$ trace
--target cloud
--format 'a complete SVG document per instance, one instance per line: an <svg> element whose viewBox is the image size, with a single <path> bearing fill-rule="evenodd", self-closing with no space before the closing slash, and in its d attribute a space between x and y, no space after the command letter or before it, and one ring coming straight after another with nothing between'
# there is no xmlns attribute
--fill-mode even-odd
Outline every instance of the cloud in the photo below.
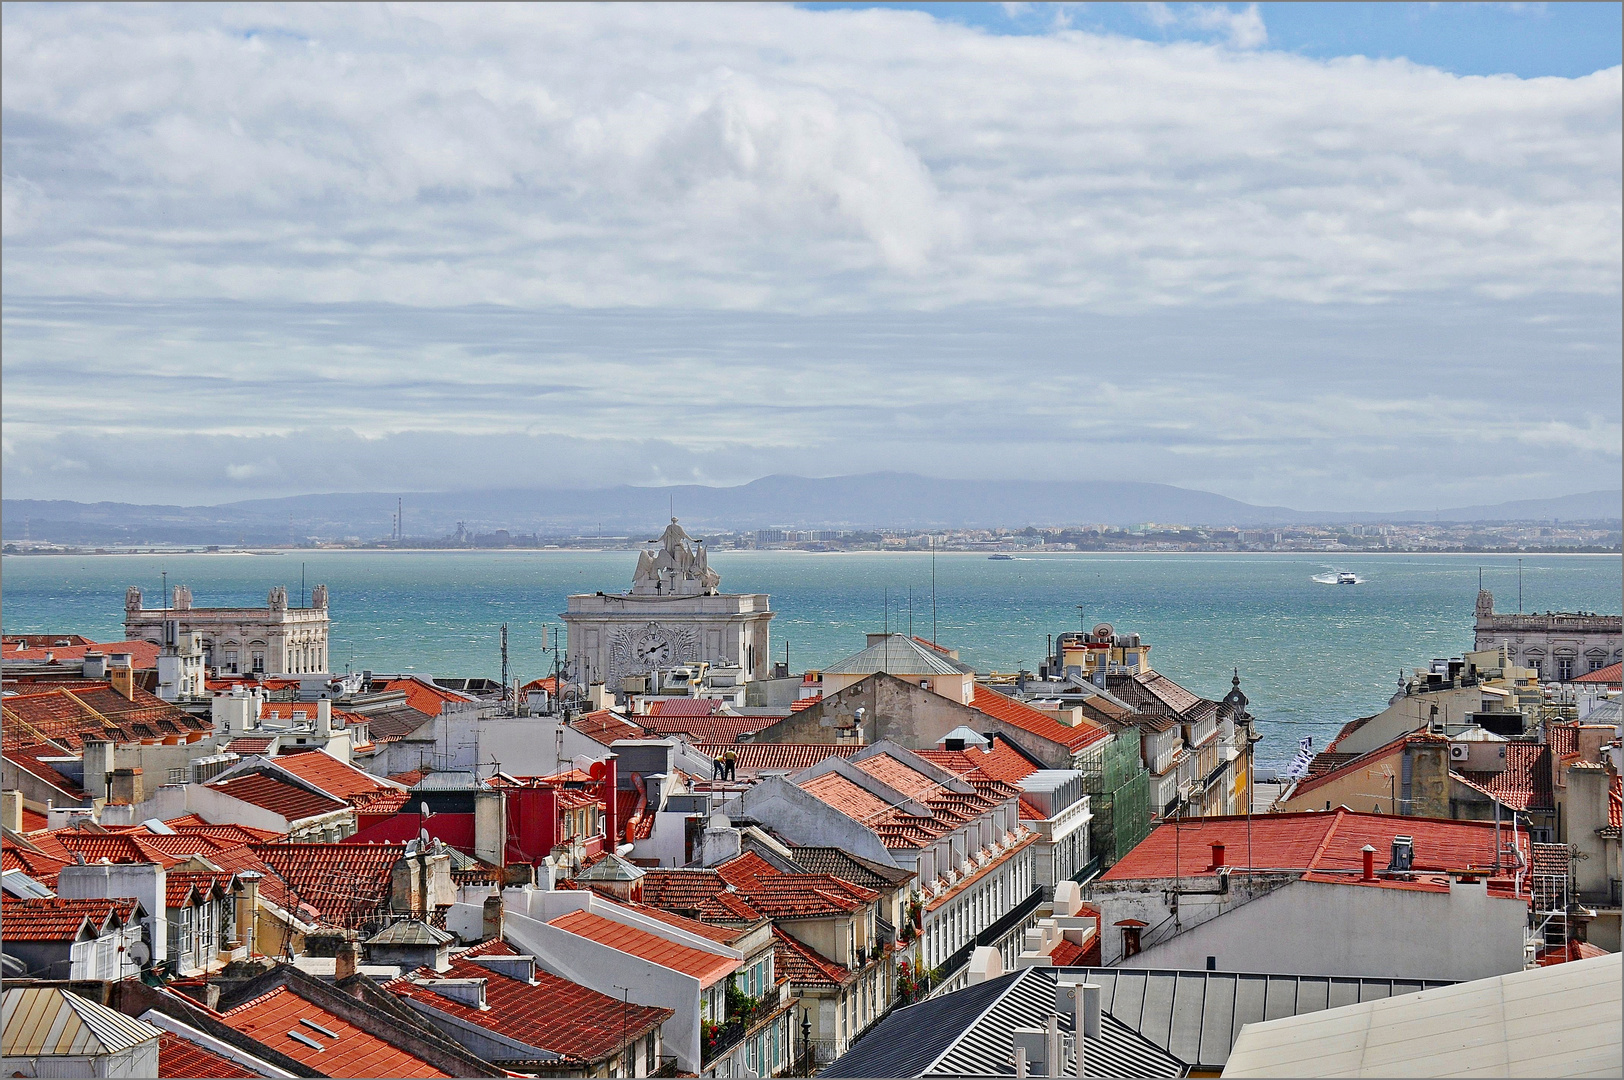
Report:
<svg viewBox="0 0 1624 1080"><path fill-rule="evenodd" d="M884 466L988 478L1100 467L1265 502L1372 507L1412 504L1416 487L1441 483L1465 501L1493 501L1511 473L1536 486L1602 487L1619 469L1620 68L1575 79L1465 78L1404 61L1316 60L1272 51L1255 5L1147 6L1177 40L1145 42L1058 26L1046 34L997 36L907 10L807 11L790 6L12 7L0 9L5 261L5 478L8 494L228 498L243 492L528 482L565 468L582 482L742 481L776 470L823 475Z"/></svg>

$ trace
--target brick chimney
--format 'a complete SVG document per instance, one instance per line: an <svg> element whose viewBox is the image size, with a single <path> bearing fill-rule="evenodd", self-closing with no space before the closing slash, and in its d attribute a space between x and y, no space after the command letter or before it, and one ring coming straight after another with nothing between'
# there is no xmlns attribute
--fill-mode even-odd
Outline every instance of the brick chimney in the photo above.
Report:
<svg viewBox="0 0 1624 1080"><path fill-rule="evenodd" d="M132 806L142 803L144 794L141 769L137 767L120 767L114 769L108 791L108 801L126 803Z"/></svg>
<svg viewBox="0 0 1624 1080"><path fill-rule="evenodd" d="M129 654L114 654L111 658L108 675L112 689L129 701L134 699L134 687L133 674Z"/></svg>
<svg viewBox="0 0 1624 1080"><path fill-rule="evenodd" d="M358 967L357 955L354 943L347 936L340 945L335 955L335 968L334 975L335 981L343 980L356 974Z"/></svg>

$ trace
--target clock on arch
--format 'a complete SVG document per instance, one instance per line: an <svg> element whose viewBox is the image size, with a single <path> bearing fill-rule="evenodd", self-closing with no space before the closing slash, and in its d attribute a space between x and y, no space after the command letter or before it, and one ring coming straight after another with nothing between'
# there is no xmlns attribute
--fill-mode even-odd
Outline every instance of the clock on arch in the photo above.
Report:
<svg viewBox="0 0 1624 1080"><path fill-rule="evenodd" d="M671 639L658 626L651 626L632 642L632 657L639 663L653 667L663 666L672 662L675 652Z"/></svg>

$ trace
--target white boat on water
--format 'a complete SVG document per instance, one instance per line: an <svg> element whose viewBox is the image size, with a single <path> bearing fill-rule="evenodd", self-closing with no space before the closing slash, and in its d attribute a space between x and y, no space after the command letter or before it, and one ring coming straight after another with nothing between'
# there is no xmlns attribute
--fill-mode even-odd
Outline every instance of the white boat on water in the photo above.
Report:
<svg viewBox="0 0 1624 1080"><path fill-rule="evenodd" d="M1336 583L1340 585L1354 585L1359 583L1359 580L1355 574L1347 572L1339 572L1336 577Z"/></svg>

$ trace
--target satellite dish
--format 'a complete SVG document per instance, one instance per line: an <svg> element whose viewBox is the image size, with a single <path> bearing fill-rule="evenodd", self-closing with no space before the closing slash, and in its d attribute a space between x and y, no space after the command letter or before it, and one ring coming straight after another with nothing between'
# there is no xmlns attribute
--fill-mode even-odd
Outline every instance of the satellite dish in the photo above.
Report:
<svg viewBox="0 0 1624 1080"><path fill-rule="evenodd" d="M145 969L151 961L151 952L149 946L144 941L136 941L127 947L127 955L130 961L138 967Z"/></svg>
<svg viewBox="0 0 1624 1080"><path fill-rule="evenodd" d="M1093 631L1093 636L1097 639L1109 639L1114 637L1114 629L1111 624L1102 622L1095 627Z"/></svg>
<svg viewBox="0 0 1624 1080"><path fill-rule="evenodd" d="M602 781L606 778L608 770L604 762L599 761L592 763L588 771L591 778L595 781Z"/></svg>
<svg viewBox="0 0 1624 1080"><path fill-rule="evenodd" d="M595 763L591 758L584 755L577 755L572 760L572 764L575 770L585 773L589 773Z"/></svg>

